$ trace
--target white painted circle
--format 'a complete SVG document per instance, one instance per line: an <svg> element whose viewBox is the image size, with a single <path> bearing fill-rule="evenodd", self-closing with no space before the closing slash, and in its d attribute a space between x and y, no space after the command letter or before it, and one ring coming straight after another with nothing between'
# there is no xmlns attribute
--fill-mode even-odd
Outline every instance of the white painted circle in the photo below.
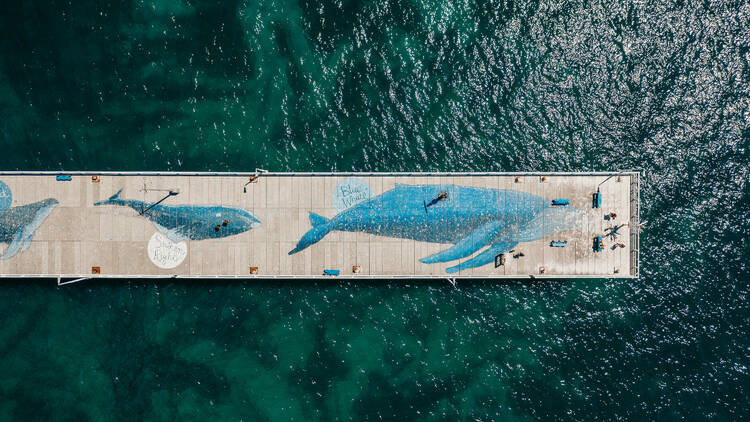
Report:
<svg viewBox="0 0 750 422"><path fill-rule="evenodd" d="M187 255L187 244L184 240L178 243L173 242L159 232L155 232L152 236L148 244L148 254L151 261L160 268L167 269L175 268L182 263Z"/></svg>

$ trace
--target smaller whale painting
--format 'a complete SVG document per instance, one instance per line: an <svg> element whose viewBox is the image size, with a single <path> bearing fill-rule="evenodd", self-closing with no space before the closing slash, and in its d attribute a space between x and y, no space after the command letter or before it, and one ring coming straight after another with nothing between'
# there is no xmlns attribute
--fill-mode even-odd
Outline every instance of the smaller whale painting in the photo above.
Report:
<svg viewBox="0 0 750 422"><path fill-rule="evenodd" d="M153 223L157 230L173 242L177 243L186 240L197 240L221 238L243 233L260 225L261 221L248 211L239 208L216 206L174 205L165 205L121 198L121 190L106 200L95 202L94 206L111 205L129 207Z"/></svg>
<svg viewBox="0 0 750 422"><path fill-rule="evenodd" d="M0 259L8 259L29 248L33 237L36 231L59 203L56 199L50 198L41 201L25 205L14 207L0 211L0 242L8 243L8 247L4 252Z"/></svg>

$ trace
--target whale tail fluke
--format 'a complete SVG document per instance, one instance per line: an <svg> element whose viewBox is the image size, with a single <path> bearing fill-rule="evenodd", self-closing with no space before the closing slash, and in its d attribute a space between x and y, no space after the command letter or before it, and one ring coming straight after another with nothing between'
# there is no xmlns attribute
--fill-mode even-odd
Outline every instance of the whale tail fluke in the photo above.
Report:
<svg viewBox="0 0 750 422"><path fill-rule="evenodd" d="M330 220L326 218L310 212L309 218L313 228L308 231L300 240L294 249L287 254L291 255L301 251L323 239L333 228L330 224Z"/></svg>
<svg viewBox="0 0 750 422"><path fill-rule="evenodd" d="M107 200L95 202L94 204L95 206L104 205L118 204L122 203L120 196L122 192L121 188L119 191L107 199Z"/></svg>

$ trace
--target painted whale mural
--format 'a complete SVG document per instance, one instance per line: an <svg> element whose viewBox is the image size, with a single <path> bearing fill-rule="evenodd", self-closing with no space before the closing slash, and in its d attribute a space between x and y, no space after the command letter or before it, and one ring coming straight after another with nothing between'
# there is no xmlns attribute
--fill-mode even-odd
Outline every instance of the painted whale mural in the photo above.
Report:
<svg viewBox="0 0 750 422"><path fill-rule="evenodd" d="M176 205L165 205L121 198L122 189L106 200L95 202L94 206L110 205L130 207L153 223L157 230L163 234L170 240L176 243L186 240L199 240L225 237L242 233L260 225L261 221L248 211L238 208L215 206Z"/></svg>
<svg viewBox="0 0 750 422"><path fill-rule="evenodd" d="M56 199L51 198L25 205L14 207L0 211L0 242L8 243L8 246L0 259L8 259L29 248L33 237L36 231L59 203Z"/></svg>
<svg viewBox="0 0 750 422"><path fill-rule="evenodd" d="M450 243L454 246L438 253L421 259L423 263L437 263L453 261L468 257L483 248L484 250L469 260L446 269L450 273L485 265L494 261L495 256L511 249L520 242L532 241L579 226L585 212L570 206L552 206L550 201L535 195L523 192L447 185L407 185L397 184L395 188L352 207L329 219L310 212L309 218L313 228L308 231L289 254L297 253L316 243L332 230L365 232L371 234L437 243Z"/></svg>

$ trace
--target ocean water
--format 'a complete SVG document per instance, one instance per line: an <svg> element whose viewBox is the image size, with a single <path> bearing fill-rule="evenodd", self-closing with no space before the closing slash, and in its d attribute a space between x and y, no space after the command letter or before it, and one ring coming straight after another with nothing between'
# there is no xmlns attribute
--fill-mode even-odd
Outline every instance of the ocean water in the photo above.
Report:
<svg viewBox="0 0 750 422"><path fill-rule="evenodd" d="M258 167L274 171L568 171L642 169L642 278L635 280L464 282L456 289L439 282L127 281L91 282L60 288L50 281L4 280L0 286L0 420L292 421L365 420L735 420L750 415L750 277L748 271L750 223L750 3L746 1L598 1L260 0L222 1L170 0L80 1L29 1L4 3L0 18L0 170L153 170L250 171Z"/></svg>

